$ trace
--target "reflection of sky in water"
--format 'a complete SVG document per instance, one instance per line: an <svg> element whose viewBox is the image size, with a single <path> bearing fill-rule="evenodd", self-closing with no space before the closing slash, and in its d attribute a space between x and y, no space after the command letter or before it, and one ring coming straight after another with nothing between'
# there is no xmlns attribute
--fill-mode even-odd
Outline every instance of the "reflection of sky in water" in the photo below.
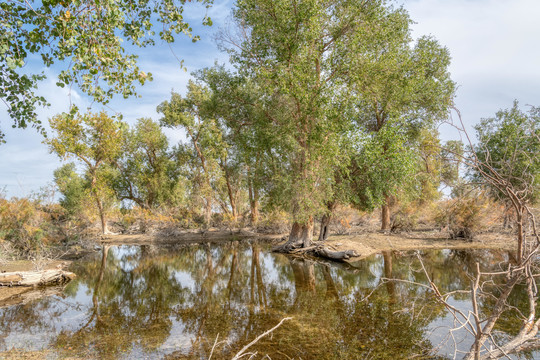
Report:
<svg viewBox="0 0 540 360"><path fill-rule="evenodd" d="M473 336L457 322L451 314L447 313L442 317L440 317L431 322L428 327L428 334L429 338L433 344L438 344L438 353L453 358L462 358L465 354L456 352L456 346L461 349L469 349L473 343ZM448 303L460 310L465 314L469 314L472 309L471 301L457 300L450 296ZM459 320L464 320L460 316Z"/></svg>
<svg viewBox="0 0 540 360"><path fill-rule="evenodd" d="M130 344L122 350L123 354L120 358L160 357L174 352L186 354L197 340L198 326L221 326L218 321L226 321L228 311L232 311L232 321L244 325L248 315L276 311L281 318L289 308L295 309L301 291L312 291L311 300L326 301L329 277L338 292L340 301L348 309L354 309L365 296L371 296L366 304L385 302L388 296L396 298L402 310L391 309L383 323L399 314L419 316L426 304L421 302L427 297L424 289L398 282L391 287L382 280L386 277L383 255L376 255L358 262L353 267L336 264L311 263L268 252L265 245L257 246L224 244L207 247L203 245L180 249L143 248L136 246L114 246L110 248L102 283L97 283L101 266L101 254L90 260L77 263L81 275L67 287L63 296L52 296L29 304L0 309L0 325L8 332L0 337L0 350L15 348L34 350L53 348L59 333L72 334L86 327L95 332L89 341L99 341L101 335L93 317L96 304L105 321L115 321L111 314L120 313L129 328L114 331L128 331ZM426 323L424 338L430 341L433 346L439 345L438 354L453 357L455 341L461 349L469 349L472 339L464 330L454 332L454 339L448 339L448 330L454 326L452 317L441 312ZM426 266L433 266L432 271L438 271L441 281L446 281L450 287L456 286L461 257L467 258L467 253L456 254L448 249L437 253L424 253ZM400 254L392 259L393 277L413 281L423 279L415 256ZM160 336L156 347L144 347L146 330L152 336ZM220 340L239 338L243 329L231 329L230 333L220 334ZM466 312L471 309L470 301L451 299L451 303ZM485 251L481 256L484 260L495 261L505 258ZM223 320L213 319L199 320L205 311L210 311L211 316L224 316ZM30 311L30 319L17 318L17 311ZM233 279L230 272L236 250L236 272ZM471 283L465 273L463 281L464 287ZM277 308L265 310L264 301ZM253 278L255 269L261 269L260 277ZM259 262L254 263L253 252L257 250ZM158 335L152 333L151 326L157 326ZM312 280L301 278L308 275L313 276ZM310 280L315 288L308 290ZM189 324L182 319L186 316L190 320ZM205 325L214 320L219 324ZM432 265L428 261L441 262ZM95 298L96 284L99 289Z"/></svg>

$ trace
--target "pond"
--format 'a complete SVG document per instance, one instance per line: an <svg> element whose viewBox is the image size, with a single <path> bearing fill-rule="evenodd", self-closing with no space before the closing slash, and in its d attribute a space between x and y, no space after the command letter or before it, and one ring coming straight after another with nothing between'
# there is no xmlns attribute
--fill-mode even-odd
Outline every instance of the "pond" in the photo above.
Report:
<svg viewBox="0 0 540 360"><path fill-rule="evenodd" d="M436 302L430 290L416 283L427 284L420 257L428 274L444 293L469 288L478 261L482 270L505 268L509 258L508 252L489 250L447 250L412 252L387 252L358 261L351 266L322 262L270 253L264 244L231 241L219 244L206 244L161 248L153 246L113 246L91 258L72 264L71 270L79 276L64 289L62 294L0 309L0 349L49 350L49 356L61 358L70 357L93 359L209 359L230 359L243 347L286 317L293 317L247 350L258 354L253 358L290 359L346 359L461 358L459 351L469 349L472 341L465 331L454 331L449 337L449 330L457 326L443 305ZM496 334L503 337L520 327L519 319L513 311L507 311ZM466 311L471 308L469 295L457 292L449 298L452 304ZM478 304L481 312L488 312L495 299ZM525 305L517 293L510 301L518 308Z"/></svg>

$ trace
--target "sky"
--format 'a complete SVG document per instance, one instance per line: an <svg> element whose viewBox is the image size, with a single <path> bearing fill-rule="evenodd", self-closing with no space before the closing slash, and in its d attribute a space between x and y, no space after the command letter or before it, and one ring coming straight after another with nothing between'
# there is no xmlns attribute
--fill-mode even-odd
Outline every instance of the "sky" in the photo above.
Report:
<svg viewBox="0 0 540 360"><path fill-rule="evenodd" d="M524 110L529 105L540 106L540 48L537 44L540 33L540 0L402 0L395 2L407 10L415 23L412 27L414 37L431 35L448 48L452 57L450 72L458 87L455 103L469 132L473 133L472 126L482 118L493 116L499 109L511 107L513 100L517 99ZM153 74L154 79L139 89L140 98L115 99L105 108L99 105L92 105L92 111L106 110L110 113L122 113L124 120L133 125L140 117L149 117L158 120L157 105L170 98L171 90L184 94L191 72L220 63L227 63L228 56L219 51L212 38L229 21L233 0L214 0L214 6L207 11L215 24L211 27L204 27L199 24L205 9L189 2L184 14L196 33L201 36L201 41L193 43L189 39L180 37L173 44L159 43L154 47L138 51L140 69ZM0 194L19 197L26 196L52 183L54 170L62 165L61 159L50 153L42 141L42 136L33 129L11 129L12 121L0 103L0 126L6 134L6 144L0 145ZM49 77L40 85L39 92L47 97L52 106L38 111L40 120L44 123L52 116L68 109L71 101L83 109L90 105L89 101L76 90L61 89L55 86L55 78L61 68L42 69L39 63L28 65L31 70L44 70ZM459 139L459 135L450 126L442 125L439 129L442 140ZM182 137L180 131L166 130L171 143L177 143ZM183 59L187 71L180 69L179 59Z"/></svg>

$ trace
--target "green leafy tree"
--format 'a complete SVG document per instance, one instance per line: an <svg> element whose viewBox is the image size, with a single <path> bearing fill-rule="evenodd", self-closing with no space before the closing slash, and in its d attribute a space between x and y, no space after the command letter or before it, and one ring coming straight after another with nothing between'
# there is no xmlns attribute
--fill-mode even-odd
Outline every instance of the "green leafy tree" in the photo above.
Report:
<svg viewBox="0 0 540 360"><path fill-rule="evenodd" d="M365 135L358 140L358 149L356 154L353 158L351 169L349 173L349 180L352 186L352 204L363 210L371 211L386 201L389 196L396 196L412 186L412 178L417 170L416 163L417 158L415 150L409 145L407 134L398 126L386 126L379 131ZM383 214L383 218L391 214Z"/></svg>
<svg viewBox="0 0 540 360"><path fill-rule="evenodd" d="M121 157L115 163L119 171L114 187L120 200L131 200L143 209L151 209L160 206L175 206L183 199L183 183L179 168L169 152L169 143L158 123L148 118L143 118L138 120L134 128L125 133L126 137Z"/></svg>
<svg viewBox="0 0 540 360"><path fill-rule="evenodd" d="M358 1L317 1L255 1L246 0L238 2L234 11L239 37L229 34L223 36L221 43L228 51L239 72L257 84L260 100L248 106L256 107L263 116L254 126L259 127L259 143L280 160L266 167L276 180L273 184L272 199L293 215L293 225L289 239L291 244L308 246L311 240L314 215L328 213L328 205L334 202L336 187L336 173L348 165L352 154L342 149L344 138L356 127L362 132L377 132L390 123L400 125L412 137L424 123L438 119L445 113L453 98L453 85L447 71L449 60L448 51L429 38L421 38L415 46L411 46L410 19L403 9L390 7L386 2ZM389 197L393 184L388 184L385 198Z"/></svg>
<svg viewBox="0 0 540 360"><path fill-rule="evenodd" d="M135 94L135 84L151 80L151 74L141 71L137 65L137 56L131 52L131 48L151 46L157 41L173 42L176 34L182 33L197 41L199 36L192 36L192 29L183 17L185 0L137 1L61 1L57 0L31 1L3 1L0 5L0 23L2 30L0 38L0 99L6 104L8 112L16 126L24 128L30 123L43 131L36 113L36 107L46 105L48 100L34 93L39 81L45 78L44 73L29 73L23 69L28 61L40 59L45 67L49 67L56 63L68 64L67 68L60 72L57 83L60 87L75 85L97 102L107 103L115 93L127 97ZM197 0L209 8L213 0ZM211 19L204 15L203 24L212 25ZM153 28L157 21L160 25L158 34Z"/></svg>
<svg viewBox="0 0 540 360"><path fill-rule="evenodd" d="M106 213L115 199L114 193L111 187L115 174L114 170L111 165L121 155L125 124L119 120L108 116L104 111L100 113L73 114L61 114L54 117L49 120L53 133L52 137L44 141L49 147L50 151L56 153L61 159L76 158L85 167L85 175L88 179L90 196L92 197L100 218L103 233L108 233Z"/></svg>
<svg viewBox="0 0 540 360"><path fill-rule="evenodd" d="M512 108L498 111L494 117L483 119L475 127L478 143L474 149L480 163L494 168L500 176L510 183L528 203L536 203L540 198L540 184L537 179L540 174L540 108L533 107L526 113L519 109L518 101L514 101ZM472 169L474 178L480 178L481 172L485 170L482 166ZM493 188L495 194L500 196L499 189Z"/></svg>
<svg viewBox="0 0 540 360"><path fill-rule="evenodd" d="M476 179L487 186L497 198L502 199L506 206L513 209L517 231L517 258L520 263L525 253L524 244L527 231L524 229L529 221L534 222L534 218L528 206L537 202L540 198L540 186L538 179L540 172L540 108L533 107L526 113L519 109L518 102L514 101L512 108L498 111L493 118L482 119L476 127L478 142L473 148L474 152L469 163L472 175Z"/></svg>
<svg viewBox="0 0 540 360"><path fill-rule="evenodd" d="M345 52L354 51L349 45L352 39L369 28L376 29L372 22L372 13L378 11L380 5L365 1L348 2L304 1L298 3L293 1L257 1L245 0L238 2L233 14L242 38L224 35L222 45L227 48L240 73L252 79L257 85L260 100L252 104L262 116L252 125L258 128L260 148L265 147L267 153L272 153L266 170L272 174L272 188L269 196L275 204L292 214L293 224L289 238L291 244L309 246L312 238L314 215L324 211L326 201L332 197L331 189L334 169L347 162L339 148L341 136L350 123L342 117L341 89L346 75L343 60Z"/></svg>
<svg viewBox="0 0 540 360"><path fill-rule="evenodd" d="M84 206L84 202L87 195L88 184L83 177L80 176L76 171L75 163L68 163L54 171L54 180L62 196L59 201L61 206L65 209L68 215L72 217L82 213Z"/></svg>
<svg viewBox="0 0 540 360"><path fill-rule="evenodd" d="M217 195L217 190L222 187L223 179L222 167L227 156L227 145L224 141L222 130L216 120L208 112L206 108L210 93L209 89L190 80L187 96L183 97L176 93L172 93L170 101L166 101L158 106L158 112L164 114L160 121L163 126L184 130L188 141L176 147L177 156L184 158L191 170L192 192L202 199L204 203L204 218L207 225L211 224L212 207L216 200L224 212L229 212L228 208Z"/></svg>
<svg viewBox="0 0 540 360"><path fill-rule="evenodd" d="M262 195L270 188L273 181L266 166L271 163L268 148L260 140L268 136L260 131L264 129L258 123L266 117L256 105L264 94L260 93L256 83L248 77L228 70L223 66L216 66L200 71L195 74L198 80L205 84L210 90L210 96L207 103L207 110L218 122L222 130L224 140L227 144L227 156L228 166L222 167L227 178L233 173L240 177L227 182L238 185L233 188L238 191L239 185L244 189L247 187L251 224L257 223L259 216L259 207Z"/></svg>
<svg viewBox="0 0 540 360"><path fill-rule="evenodd" d="M351 80L347 89L353 94L352 103L359 111L357 124L362 129L369 132L379 132L387 126L401 126L407 133L408 142L422 150L422 132L431 127L435 122L448 118L448 112L453 103L455 84L450 78L448 67L450 63L449 50L439 45L435 39L428 37L420 37L413 46L410 26L411 20L403 8L392 11L387 10L380 13L380 19L377 24L379 31L371 41L365 41L357 46L358 52L347 53L346 62L350 67ZM381 209L381 228L387 231L390 227L390 203L393 198L393 185L391 180L381 194L384 198ZM380 159L385 162L384 151Z"/></svg>

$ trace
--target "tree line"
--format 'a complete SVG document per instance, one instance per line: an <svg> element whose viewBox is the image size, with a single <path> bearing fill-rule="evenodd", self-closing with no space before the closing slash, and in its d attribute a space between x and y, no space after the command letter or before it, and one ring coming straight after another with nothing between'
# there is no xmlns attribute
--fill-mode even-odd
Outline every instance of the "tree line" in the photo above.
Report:
<svg viewBox="0 0 540 360"><path fill-rule="evenodd" d="M391 229L391 205L414 198L419 204L439 198L441 183L460 190L460 167L467 149L458 141L441 142L437 128L452 110L456 87L448 70L451 58L447 49L430 36L411 37L411 19L405 9L383 1L301 1L238 0L233 9L231 26L218 32L218 46L230 55L230 65L217 65L195 72L183 95L176 93L158 106L161 119L139 119L133 127L105 113L81 113L77 108L49 119L53 134L44 141L59 157L76 159L77 164L68 164L55 171L55 181L62 195L60 202L70 215L92 206L100 216L103 232L107 231L107 210L119 204L146 209L183 206L200 218L200 222L210 227L213 213L219 213L234 222L244 218L256 224L260 212L275 208L288 214L292 224L287 247L310 246L316 218L321 222L320 239L327 237L330 218L338 205L349 205L365 211L381 210L381 230ZM118 17L104 18L95 15L101 4L46 2L31 9L15 2L3 5L5 24L21 19L5 36L8 45L2 55L14 80L26 57L41 53L47 67L53 63L49 59L76 56L75 66L62 75L63 85L75 82L82 75L81 89L103 103L115 93L132 94L132 82L151 76L136 69L125 78L110 77L134 58L116 56L122 45L111 45L109 56L119 62L96 65L91 61L107 50L82 30L100 23L106 30L104 36L120 29L137 46L152 45L154 35L173 42L175 33L192 31L181 17L182 6L161 2L136 9L121 1L116 9L102 8ZM476 127L480 142L472 153L516 172L515 162L523 164L513 181L524 179L533 188L538 170L536 159L530 156L538 141L538 111L534 107L526 114L515 105ZM19 126L32 121L32 107L42 101L31 93L7 87L30 101L23 115L11 114ZM167 25L161 34L142 32L153 12ZM177 129L185 139L178 144L169 144L162 128ZM517 144L525 155L510 160L502 145ZM521 134L507 140L506 120ZM114 87L106 91L98 85L102 80ZM68 45L80 38L83 45ZM33 16L43 11L41 21ZM27 83L29 90L38 78ZM526 142L522 134L531 134ZM44 42L49 41L50 55Z"/></svg>

